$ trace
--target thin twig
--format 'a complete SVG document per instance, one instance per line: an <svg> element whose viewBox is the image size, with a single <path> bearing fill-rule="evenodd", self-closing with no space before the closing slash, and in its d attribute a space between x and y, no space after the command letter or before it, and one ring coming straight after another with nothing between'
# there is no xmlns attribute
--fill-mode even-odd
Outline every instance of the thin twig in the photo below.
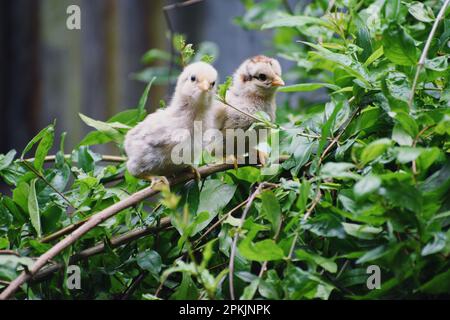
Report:
<svg viewBox="0 0 450 320"><path fill-rule="evenodd" d="M186 0L188 1L180 2L164 6L163 9L164 10L166 11L171 10L177 8L179 8L189 6L206 0Z"/></svg>
<svg viewBox="0 0 450 320"><path fill-rule="evenodd" d="M338 134L331 142L323 152L319 159L317 167L317 169L334 146L339 140L349 125L356 115L360 110L358 106L355 110L347 120L341 127Z"/></svg>
<svg viewBox="0 0 450 320"><path fill-rule="evenodd" d="M228 102L223 99L222 100L219 96L218 98L218 102L219 101L229 107L230 107L235 110L258 122L261 122L261 119L260 119L245 111L228 103Z"/></svg>
<svg viewBox="0 0 450 320"><path fill-rule="evenodd" d="M338 141L360 109L358 106L349 118L341 127L339 133L332 141L327 147L322 154L319 159L317 167L319 168L320 165L326 157L333 147ZM307 210L303 218L304 222L309 218L316 206L320 201L321 197L320 186L318 184L316 196L310 206ZM299 235L299 231L297 230L290 248L288 256L288 259L291 259L295 246L297 240ZM349 101L349 102L354 100L353 96Z"/></svg>
<svg viewBox="0 0 450 320"><path fill-rule="evenodd" d="M299 136L315 139L319 139L322 137L319 135L315 135L309 134L302 132L296 134Z"/></svg>
<svg viewBox="0 0 450 320"><path fill-rule="evenodd" d="M446 0L440 10L436 18L432 27L421 55L417 65L416 73L414 79L410 96L408 105L410 109L412 107L416 88L417 86L420 73L425 63L427 56L431 43L440 21L443 17L445 13L446 9L450 2L450 0Z"/></svg>
<svg viewBox="0 0 450 320"><path fill-rule="evenodd" d="M316 196L304 216L303 215L303 220L306 221L308 219L315 208L320 201L322 195L321 194L320 189L320 185L317 186L317 191Z"/></svg>
<svg viewBox="0 0 450 320"><path fill-rule="evenodd" d="M202 240L211 232L225 220L230 216L236 211L246 204L248 201L248 199L245 200L232 209L221 218L215 223L197 239L194 245L194 247L198 245L201 241Z"/></svg>
<svg viewBox="0 0 450 320"><path fill-rule="evenodd" d="M45 237L40 240L41 243L47 243L57 239L63 236L68 234L74 230L78 228L89 220L89 218L86 219L70 225L51 234Z"/></svg>
<svg viewBox="0 0 450 320"><path fill-rule="evenodd" d="M316 196L308 209L302 219L304 221L306 221L310 216L315 208L319 202L321 198L320 186L317 186L317 191ZM299 230L296 230L296 232L289 251L288 257L289 261L292 257L299 234Z"/></svg>
<svg viewBox="0 0 450 320"><path fill-rule="evenodd" d="M138 239L140 239L148 235L157 233L162 230L165 230L171 226L170 218L167 217L162 219L159 225L154 226L150 226L143 228L138 228L113 238L108 243L111 248L116 248L129 243ZM107 249L104 243L100 243L89 248L83 250L71 256L69 260L70 264L78 263L77 262L95 255L103 253ZM33 280L38 280L44 278L60 269L66 266L62 263L54 263L54 264L41 270L34 277L33 275Z"/></svg>
<svg viewBox="0 0 450 320"><path fill-rule="evenodd" d="M20 257L20 254L12 250L0 250L0 255L14 255L18 257Z"/></svg>
<svg viewBox="0 0 450 320"><path fill-rule="evenodd" d="M102 159L101 160L105 162L115 162L119 163L124 162L128 159L125 157L110 155L101 155ZM47 156L44 158L44 162L54 162L56 159L56 155L49 155L51 156ZM27 159L19 160L21 162L25 161L30 162L34 162L35 158L31 158ZM64 157L65 159L69 159L73 156L70 154L65 154Z"/></svg>
<svg viewBox="0 0 450 320"><path fill-rule="evenodd" d="M79 209L74 205L73 205L71 201L66 197L49 182L47 180L43 175L28 162L26 161L25 161L21 163L24 165L31 171L39 178L56 193L71 207L77 209Z"/></svg>
<svg viewBox="0 0 450 320"><path fill-rule="evenodd" d="M252 205L252 204L256 197L261 191L265 184L261 183L253 193L252 193L248 199L247 204L243 212L238 229L236 231L233 241L231 249L229 265L229 284L230 296L231 300L235 300L234 285L234 262L236 253L237 243L241 229L248 213Z"/></svg>
<svg viewBox="0 0 450 320"><path fill-rule="evenodd" d="M148 273L148 271L144 270L142 272L138 274L138 276L134 278L131 284L127 288L120 299L123 300L128 300L129 298L134 292L138 287L140 283L144 280Z"/></svg>

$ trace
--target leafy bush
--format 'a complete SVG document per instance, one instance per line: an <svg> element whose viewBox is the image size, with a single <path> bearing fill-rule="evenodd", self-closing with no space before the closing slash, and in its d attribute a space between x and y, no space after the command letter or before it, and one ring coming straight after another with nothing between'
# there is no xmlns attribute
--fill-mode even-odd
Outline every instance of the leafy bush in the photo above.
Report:
<svg viewBox="0 0 450 320"><path fill-rule="evenodd" d="M450 290L450 160L449 156L450 114L449 104L450 94L448 65L450 32L450 19L443 17L426 51L426 43L443 1L337 1L331 8L328 1L314 1L306 6L288 7L286 0L243 1L247 12L235 22L246 29L274 29L273 53L294 63L284 77L296 84L281 88L285 102L278 107L279 126L271 126L280 133L282 154L287 158L274 176L263 176L261 168L249 166L215 173L199 183L193 181L162 191L161 196L148 198L104 221L63 252L24 289L16 294L18 298L60 298L227 299L232 294L243 299L326 299L421 298L448 297ZM128 110L105 122L82 117L87 124L95 128L69 155L65 155L63 136L53 165L43 165L54 141L54 124L47 127L32 140L18 160L14 151L0 157L0 177L11 186L12 195L1 195L0 204L0 284L5 286L18 275L18 271L33 264L33 258L46 252L59 236L56 232L64 228L74 229L94 214L146 187L147 183L132 177L126 172L122 159L100 155L90 150L89 145L114 142L120 150L124 135L129 128L145 117L145 105L151 83L136 109ZM68 290L61 267L76 263L82 268L82 290ZM296 92L316 90L329 93L329 102L306 105ZM369 290L367 267L377 265L381 271L381 289ZM167 53L152 51L145 57L167 59ZM192 48L183 43L178 49L191 58ZM30 161L23 160L36 144L35 159ZM229 266L235 279L230 287ZM424 50L426 59L417 65Z"/></svg>

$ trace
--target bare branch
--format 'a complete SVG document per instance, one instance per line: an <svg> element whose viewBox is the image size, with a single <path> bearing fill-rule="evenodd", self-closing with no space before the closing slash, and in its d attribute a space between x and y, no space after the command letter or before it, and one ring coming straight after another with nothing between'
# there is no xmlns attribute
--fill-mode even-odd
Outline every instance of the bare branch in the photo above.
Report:
<svg viewBox="0 0 450 320"><path fill-rule="evenodd" d="M156 233L161 230L167 229L170 225L170 218L166 217L166 218L161 219L159 225L142 228L138 228L121 235L117 236L110 240L109 245L113 248L119 247L123 245L144 237L148 235ZM79 252L70 257L69 263L73 264L79 261L104 252L106 248L103 242ZM35 275L32 280L39 280L57 271L65 266L63 263L56 263L42 270Z"/></svg>
<svg viewBox="0 0 450 320"><path fill-rule="evenodd" d="M420 58L417 65L417 68L413 83L411 92L408 105L410 109L413 103L415 92L417 86L420 73L425 63L427 56L431 43L440 21L443 17L445 13L446 9L450 2L450 0L446 0L440 10L435 20L423 50Z"/></svg>
<svg viewBox="0 0 450 320"><path fill-rule="evenodd" d="M110 155L102 155L102 161L107 162L115 162L119 163L124 162L128 159L125 157ZM51 155L44 158L44 162L54 162L56 159L56 155ZM28 158L30 159L19 160L21 161L34 162L35 158ZM73 156L70 154L65 154L64 157L65 159L69 159Z"/></svg>
<svg viewBox="0 0 450 320"><path fill-rule="evenodd" d="M257 188L250 196L248 199L247 204L242 215L238 229L235 234L232 245L231 249L229 265L229 284L230 296L231 300L235 300L234 285L234 262L236 253L237 243L239 236L240 231L253 202L258 194L260 193L263 188L267 186L263 181ZM270 187L274 187L271 184Z"/></svg>

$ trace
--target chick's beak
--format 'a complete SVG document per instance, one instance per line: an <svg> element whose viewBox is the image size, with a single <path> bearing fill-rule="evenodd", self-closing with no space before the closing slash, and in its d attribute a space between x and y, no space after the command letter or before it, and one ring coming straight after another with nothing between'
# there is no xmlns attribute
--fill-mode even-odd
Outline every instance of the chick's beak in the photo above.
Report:
<svg viewBox="0 0 450 320"><path fill-rule="evenodd" d="M277 76L276 75L272 81L271 85L275 87L282 86L286 85L285 84L285 83L282 79L281 77Z"/></svg>
<svg viewBox="0 0 450 320"><path fill-rule="evenodd" d="M199 90L205 91L209 90L210 86L210 83L206 80L201 80L203 81L199 82L198 87L201 89Z"/></svg>

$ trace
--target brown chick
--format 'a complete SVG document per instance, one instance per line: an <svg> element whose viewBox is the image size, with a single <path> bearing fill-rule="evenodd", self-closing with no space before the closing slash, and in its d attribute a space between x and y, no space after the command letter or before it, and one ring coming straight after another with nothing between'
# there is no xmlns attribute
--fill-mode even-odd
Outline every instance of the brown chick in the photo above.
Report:
<svg viewBox="0 0 450 320"><path fill-rule="evenodd" d="M177 146L183 143L188 143L192 138L194 127L194 121L203 121L207 110L212 105L217 77L217 71L209 64L202 62L198 62L187 66L180 75L170 104L167 108L159 110L147 116L145 120L129 131L125 139L125 150L128 157L127 168L132 175L140 178L151 179L156 176L169 176L192 166L189 164L181 164L173 162L172 150Z"/></svg>
<svg viewBox="0 0 450 320"><path fill-rule="evenodd" d="M275 94L277 87L285 85L281 77L282 71L279 62L275 59L261 55L257 55L244 61L236 71L233 76L233 82L226 94L226 102L231 105L249 114L254 115L259 111L263 111L269 115L272 121L275 121L275 115L276 107ZM238 129L247 130L256 120L226 105L219 101L215 101L209 119L209 127L220 130L224 138L228 129ZM233 151L230 151L225 144L225 137L224 144L222 148L225 153L225 158L233 154L235 159L238 155L235 147ZM248 144L244 150L249 151Z"/></svg>

